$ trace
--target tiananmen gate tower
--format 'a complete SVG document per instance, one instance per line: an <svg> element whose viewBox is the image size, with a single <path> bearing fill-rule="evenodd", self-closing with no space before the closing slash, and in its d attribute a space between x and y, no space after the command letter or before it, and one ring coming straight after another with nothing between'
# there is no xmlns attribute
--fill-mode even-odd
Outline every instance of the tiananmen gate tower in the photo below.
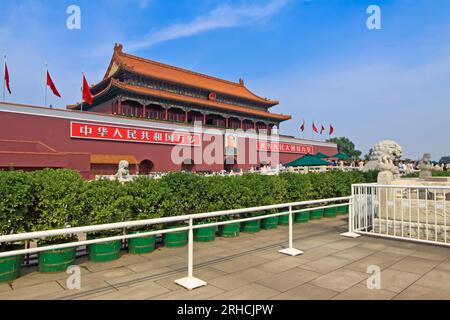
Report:
<svg viewBox="0 0 450 320"><path fill-rule="evenodd" d="M86 178L92 178L96 175L115 174L119 160L128 160L132 173L147 174L151 172L188 171L216 171L236 169L248 170L263 164L275 165L279 163L264 163L259 156L260 152L277 153L280 163L284 164L292 161L304 154L321 152L330 155L337 153L337 146L331 143L296 138L278 134L281 123L292 118L288 115L271 113L270 109L280 102L258 96L246 88L243 79L236 83L138 57L123 52L123 46L116 43L112 58L103 80L92 86L93 104L79 103L61 109L4 103L0 103L0 169L34 170L44 168L71 168L78 171ZM175 145L184 145L188 148L206 148L216 139L220 139L225 145L222 161L212 164L189 156L175 164L171 155ZM229 154L226 147L228 131L246 133L241 153L251 153L250 143L256 144L256 156L247 155L243 162L236 161L239 154ZM205 129L204 133L195 132L198 125ZM257 138L262 132L270 141ZM277 140L273 143L269 137L277 135Z"/></svg>

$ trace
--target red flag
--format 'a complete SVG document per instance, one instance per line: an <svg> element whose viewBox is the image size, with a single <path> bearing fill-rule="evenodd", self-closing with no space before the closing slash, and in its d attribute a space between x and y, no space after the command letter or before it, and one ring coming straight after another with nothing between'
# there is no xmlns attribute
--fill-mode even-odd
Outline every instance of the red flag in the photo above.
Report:
<svg viewBox="0 0 450 320"><path fill-rule="evenodd" d="M325 130L324 126L322 124L320 132L321 136Z"/></svg>
<svg viewBox="0 0 450 320"><path fill-rule="evenodd" d="M313 121L312 127L313 131L317 133L319 133L319 132L314 122Z"/></svg>
<svg viewBox="0 0 450 320"><path fill-rule="evenodd" d="M303 123L300 128L301 132L304 132L305 128L305 121L303 121Z"/></svg>
<svg viewBox="0 0 450 320"><path fill-rule="evenodd" d="M334 132L334 128L331 124L330 126L329 135L331 136Z"/></svg>
<svg viewBox="0 0 450 320"><path fill-rule="evenodd" d="M10 81L8 68L6 62L5 63L4 78L7 90L11 96Z"/></svg>
<svg viewBox="0 0 450 320"><path fill-rule="evenodd" d="M87 103L91 106L92 106L93 102L93 98L89 85L83 73L83 90L82 88L83 101Z"/></svg>
<svg viewBox="0 0 450 320"><path fill-rule="evenodd" d="M47 69L47 86L49 86L52 91L54 95L60 98L61 98L61 96L56 87Z"/></svg>

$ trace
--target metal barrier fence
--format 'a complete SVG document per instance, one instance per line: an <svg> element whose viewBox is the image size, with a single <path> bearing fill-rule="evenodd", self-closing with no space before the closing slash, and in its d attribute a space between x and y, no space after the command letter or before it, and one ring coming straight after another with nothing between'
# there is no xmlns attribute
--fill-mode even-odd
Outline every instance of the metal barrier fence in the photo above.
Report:
<svg viewBox="0 0 450 320"><path fill-rule="evenodd" d="M303 252L293 247L293 214L308 211L315 209L321 209L351 205L351 197L340 197L327 199L297 202L240 209L221 211L163 218L98 225L25 233L0 236L0 243L12 243L20 241L28 242L34 240L57 236L84 234L108 230L123 230L123 235L102 238L89 240L78 240L73 242L18 250L5 252L0 252L0 258L21 255L37 253L51 250L91 245L89 244L102 243L112 241L129 239L188 230L188 273L187 277L181 279L175 280L176 283L190 290L206 285L207 283L193 276L193 270L194 246L193 233L194 229L265 219L265 218L289 215L288 240L288 247L279 251L280 253L295 256L302 254ZM283 212L269 214L265 214L247 218L243 218L197 225L193 224L195 220L218 217L223 217L240 214L261 212L268 210L278 210ZM145 232L145 235L141 234L127 234L127 229L132 228L149 226L161 224L174 223L188 223L186 227L181 227ZM293 210L294 208L308 206L308 208ZM314 205L321 205L316 207L310 207Z"/></svg>
<svg viewBox="0 0 450 320"><path fill-rule="evenodd" d="M448 245L449 233L448 219L450 212L450 186L400 185L358 184L352 186L352 195L353 199L349 215L349 232L342 234L348 237L357 237L362 234L434 244Z"/></svg>

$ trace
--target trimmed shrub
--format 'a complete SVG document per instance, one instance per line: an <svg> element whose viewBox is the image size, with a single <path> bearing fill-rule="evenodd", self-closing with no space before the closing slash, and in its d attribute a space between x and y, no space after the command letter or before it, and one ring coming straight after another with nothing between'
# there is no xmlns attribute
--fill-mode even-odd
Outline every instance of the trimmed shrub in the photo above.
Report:
<svg viewBox="0 0 450 320"><path fill-rule="evenodd" d="M32 230L33 223L30 218L33 214L34 200L34 193L31 176L25 172L17 171L0 171L0 234L5 235L23 232L28 232ZM0 252L8 250L8 244L2 243L0 247Z"/></svg>
<svg viewBox="0 0 450 320"><path fill-rule="evenodd" d="M116 181L100 180L86 183L83 191L80 196L80 199L84 206L83 225L94 225L114 223L123 222L131 220L133 216L132 211L134 198L128 194L126 186ZM102 231L89 235L92 237L104 237L118 235L124 232L121 230L112 230L108 231Z"/></svg>
<svg viewBox="0 0 450 320"><path fill-rule="evenodd" d="M45 169L45 170L33 172L32 174L34 198L34 206L31 219L35 231L40 231L65 228L79 226L82 222L82 215L84 211L84 202L80 198L85 182L81 176L76 172L71 170L57 170ZM73 240L68 236L61 236L59 237L47 238L39 241L40 245L52 244Z"/></svg>

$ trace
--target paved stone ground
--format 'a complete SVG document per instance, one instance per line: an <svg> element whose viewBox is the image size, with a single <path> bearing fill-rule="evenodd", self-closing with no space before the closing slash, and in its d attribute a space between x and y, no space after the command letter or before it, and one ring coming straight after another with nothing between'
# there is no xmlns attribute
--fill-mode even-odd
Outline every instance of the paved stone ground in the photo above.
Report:
<svg viewBox="0 0 450 320"><path fill-rule="evenodd" d="M84 258L76 261L82 268L82 290L66 290L67 273L41 274L34 268L25 268L23 276L10 285L0 283L0 299L235 299L445 299L450 299L450 249L406 242L367 237L346 240L338 235L348 227L343 217L313 222L303 225L295 225L295 247L304 251L304 255L295 257L281 255L277 251L287 245L287 227L280 227L276 230L265 231L255 234L242 234L237 238L218 238L214 243L195 243L195 276L208 282L207 286L190 292L175 284L174 280L186 276L187 248L173 249L161 248L151 254L134 256L124 253L119 260L108 263L93 263ZM380 290L367 290L366 282L369 276L366 272L369 265L377 265L382 269Z"/></svg>

